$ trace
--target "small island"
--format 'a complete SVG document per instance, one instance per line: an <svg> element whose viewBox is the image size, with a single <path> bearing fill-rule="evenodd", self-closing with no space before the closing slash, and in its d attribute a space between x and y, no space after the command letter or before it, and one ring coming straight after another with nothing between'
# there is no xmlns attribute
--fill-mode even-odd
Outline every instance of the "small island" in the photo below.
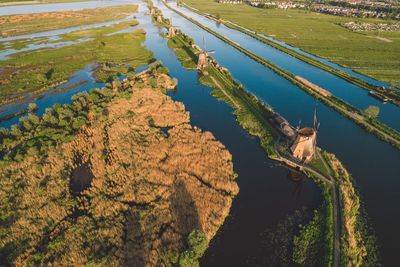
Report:
<svg viewBox="0 0 400 267"><path fill-rule="evenodd" d="M183 104L174 101L162 92L175 87L176 81L167 76L167 70L156 62L145 71L122 81L115 81L105 88L75 95L71 104L56 106L41 118L31 114L19 127L20 133L18 138L10 131L7 137L3 136L1 146L2 155L0 175L1 193L1 237L2 257L9 265L59 265L152 266L177 264L191 266L202 256L210 241L228 214L233 198L238 192L231 155L213 135L190 125L190 117ZM54 145L48 141L65 133L70 125L61 126L57 123L67 114L71 114L71 121L82 121L81 126L73 134L63 136L63 140Z"/></svg>

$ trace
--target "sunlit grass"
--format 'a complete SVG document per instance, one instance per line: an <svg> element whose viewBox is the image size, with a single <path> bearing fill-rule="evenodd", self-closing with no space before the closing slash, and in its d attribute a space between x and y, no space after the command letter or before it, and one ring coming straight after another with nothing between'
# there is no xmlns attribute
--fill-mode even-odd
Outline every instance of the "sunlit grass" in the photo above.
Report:
<svg viewBox="0 0 400 267"><path fill-rule="evenodd" d="M301 10L263 9L255 8L245 5L235 5L219 4L211 0L185 0L185 2L200 10L214 15L219 14L222 19L229 20L259 32L270 36L311 53L331 60L344 66L350 67L361 73L389 82L398 82L400 78L400 32L353 32L337 24L350 21L387 22L387 20L347 18L327 15ZM390 41L384 41L375 37L383 37Z"/></svg>

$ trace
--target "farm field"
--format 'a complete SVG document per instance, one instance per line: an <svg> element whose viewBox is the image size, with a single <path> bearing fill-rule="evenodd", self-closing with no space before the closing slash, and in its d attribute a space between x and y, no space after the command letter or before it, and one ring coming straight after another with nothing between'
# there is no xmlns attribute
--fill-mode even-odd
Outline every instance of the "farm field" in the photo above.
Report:
<svg viewBox="0 0 400 267"><path fill-rule="evenodd" d="M133 5L119 5L121 6L104 7L100 8L88 9L77 11L66 11L30 14L3 16L0 17L0 34L2 37L6 37L45 31L57 29L91 24L114 20L123 19L133 12L137 11L137 6Z"/></svg>
<svg viewBox="0 0 400 267"><path fill-rule="evenodd" d="M211 0L184 0L187 4L204 12L219 16L224 20L228 20L287 43L305 51L330 60L343 66L351 68L361 73L386 82L396 83L400 81L400 32L375 32L371 31L353 32L337 24L352 21L387 23L392 21L373 19L357 19L326 15L302 10L263 9L255 8L245 5L237 5L219 4Z"/></svg>

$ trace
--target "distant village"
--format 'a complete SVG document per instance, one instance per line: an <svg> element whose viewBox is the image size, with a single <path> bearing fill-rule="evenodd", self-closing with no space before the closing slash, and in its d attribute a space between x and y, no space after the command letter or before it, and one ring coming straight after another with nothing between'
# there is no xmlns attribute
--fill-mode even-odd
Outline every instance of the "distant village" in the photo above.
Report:
<svg viewBox="0 0 400 267"><path fill-rule="evenodd" d="M238 5L245 4L260 8L298 9L305 9L321 13L350 17L383 18L400 19L400 4L395 2L393 3L377 1L349 0L343 1L344 0L328 1L323 0L311 1L301 1L303 0L293 1L290 0L286 1L260 0L215 0L220 3Z"/></svg>
<svg viewBox="0 0 400 267"><path fill-rule="evenodd" d="M368 23L364 22L364 23L355 22L351 21L351 22L344 23L340 24L340 25L349 29L353 31L382 31L380 32L389 31L400 31L400 23L389 24L387 23Z"/></svg>

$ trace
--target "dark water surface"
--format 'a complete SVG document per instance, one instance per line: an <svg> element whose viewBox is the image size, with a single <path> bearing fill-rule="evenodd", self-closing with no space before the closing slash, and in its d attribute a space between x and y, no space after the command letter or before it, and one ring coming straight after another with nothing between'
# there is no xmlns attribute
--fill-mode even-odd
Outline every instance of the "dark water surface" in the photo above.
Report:
<svg viewBox="0 0 400 267"><path fill-rule="evenodd" d="M202 45L203 36L206 40L207 49L217 50L213 56L222 65L230 70L235 78L240 82L250 91L268 103L295 125L301 120L303 125L312 125L314 107L318 104L318 117L321 124L318 139L319 146L328 151L335 153L344 164L354 178L367 212L376 231L384 266L395 266L397 262L397 241L400 236L400 229L396 226L400 225L400 206L394 203L400 203L400 195L396 190L400 183L400 152L396 149L363 130L352 122L316 100L289 82L272 71L242 54L235 49L168 9L160 2L154 1L155 5L162 10L167 19L172 17L174 25L179 25L181 30L193 38L197 44ZM246 41L256 45L259 41L251 39ZM399 124L400 118L395 116L392 121ZM269 58L274 57L275 51L271 50ZM315 79L319 79L319 75L315 74ZM354 90L362 94L362 90ZM229 28L224 31L234 31ZM239 41L244 47L244 41Z"/></svg>

